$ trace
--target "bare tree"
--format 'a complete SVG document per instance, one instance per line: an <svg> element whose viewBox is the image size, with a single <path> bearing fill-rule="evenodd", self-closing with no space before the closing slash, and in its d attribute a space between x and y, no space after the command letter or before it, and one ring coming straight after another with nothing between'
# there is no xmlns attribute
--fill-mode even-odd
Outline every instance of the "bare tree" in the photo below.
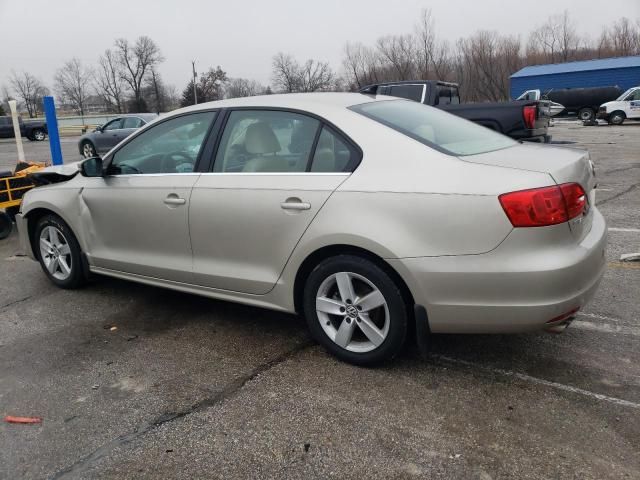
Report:
<svg viewBox="0 0 640 480"><path fill-rule="evenodd" d="M273 59L272 65L273 67L272 79L275 87L279 90L286 93L299 92L305 92L326 91L335 89L335 76L331 68L328 63L310 59L301 65L289 54L278 53Z"/></svg>
<svg viewBox="0 0 640 480"><path fill-rule="evenodd" d="M399 35L387 36L379 38L376 44L377 50L387 64L391 67L391 71L389 80L410 80L416 76L416 44L415 39L411 34Z"/></svg>
<svg viewBox="0 0 640 480"><path fill-rule="evenodd" d="M229 80L225 87L225 98L232 98L245 97L263 94L266 88L256 81L242 78L234 78Z"/></svg>
<svg viewBox="0 0 640 480"><path fill-rule="evenodd" d="M13 99L13 96L11 95L7 86L3 84L1 88L0 89L0 103L6 115L10 110L8 102Z"/></svg>
<svg viewBox="0 0 640 480"><path fill-rule="evenodd" d="M36 117L40 110L44 96L48 94L48 90L40 80L36 77L24 71L20 73L12 72L10 79L10 83L17 97L22 100L30 118Z"/></svg>
<svg viewBox="0 0 640 480"><path fill-rule="evenodd" d="M91 77L93 73L90 69L84 66L78 58L73 58L64 64L61 68L57 70L54 78L55 84L54 88L56 92L63 101L67 103L80 115L84 117L87 99L89 96L89 85Z"/></svg>
<svg viewBox="0 0 640 480"><path fill-rule="evenodd" d="M463 96L469 100L491 100L496 101L509 98L509 75L521 67L520 42L518 38L507 36L500 36L497 32L479 31L470 37L458 40L458 54L460 82Z"/></svg>
<svg viewBox="0 0 640 480"><path fill-rule="evenodd" d="M627 17L622 17L608 28L604 28L598 42L598 52L599 56L627 56L640 54L640 18L635 26Z"/></svg>
<svg viewBox="0 0 640 480"><path fill-rule="evenodd" d="M532 32L529 38L529 42L527 48L527 56L531 58L538 58L538 63L543 62L551 63L565 62L573 59L580 44L580 40L576 32L576 28L570 18L567 9L560 15L553 15L548 18L547 22Z"/></svg>
<svg viewBox="0 0 640 480"><path fill-rule="evenodd" d="M304 92L311 92L331 90L335 88L335 76L329 64L325 62L321 62L309 59L299 69L299 91Z"/></svg>
<svg viewBox="0 0 640 480"><path fill-rule="evenodd" d="M272 78L274 86L276 89L286 93L290 93L298 91L298 80L299 82L298 73L299 67L294 58L291 55L280 52L273 57L272 66Z"/></svg>
<svg viewBox="0 0 640 480"><path fill-rule="evenodd" d="M140 112L146 110L143 94L143 83L147 76L155 66L164 60L162 56L159 48L152 39L146 36L140 36L132 46L127 39L119 38L115 43L115 51L121 67L120 73L122 80L126 83L133 93L133 105L136 110Z"/></svg>
<svg viewBox="0 0 640 480"><path fill-rule="evenodd" d="M367 47L360 43L351 44L347 43L344 50L343 66L350 89L355 90L359 89L367 85L381 81L381 66L377 55L371 48Z"/></svg>
<svg viewBox="0 0 640 480"><path fill-rule="evenodd" d="M121 76L120 69L121 68L115 53L108 48L103 55L99 57L98 63L99 65L94 77L94 87L97 95L101 97L104 103L117 113L123 113L124 109L124 104L123 93L124 87Z"/></svg>

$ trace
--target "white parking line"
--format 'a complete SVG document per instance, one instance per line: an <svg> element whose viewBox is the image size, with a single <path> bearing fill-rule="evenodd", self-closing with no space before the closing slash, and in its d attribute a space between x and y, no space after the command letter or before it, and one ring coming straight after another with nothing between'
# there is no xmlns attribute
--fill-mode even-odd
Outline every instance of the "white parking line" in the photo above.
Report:
<svg viewBox="0 0 640 480"><path fill-rule="evenodd" d="M525 374L499 368L483 366L473 362L468 361L437 354L433 354L432 357L454 364L462 365L470 368L483 370L483 371L508 377L512 377L524 381L553 388L559 390L568 392L603 401L621 406L640 409L640 404L626 400L597 393L571 386L535 377Z"/></svg>
<svg viewBox="0 0 640 480"><path fill-rule="evenodd" d="M617 323L621 321L620 319L612 317L606 316L590 313L583 312L579 312L575 315L584 317L595 318L601 320L609 321Z"/></svg>
<svg viewBox="0 0 640 480"><path fill-rule="evenodd" d="M634 228L621 228L611 227L607 229L609 230L607 231L614 232L625 232L640 233L640 229Z"/></svg>
<svg viewBox="0 0 640 480"><path fill-rule="evenodd" d="M576 328L586 330L608 333L619 333L627 335L640 336L640 328L621 325L614 325L606 323L597 323L580 320L576 320L571 323L571 328Z"/></svg>

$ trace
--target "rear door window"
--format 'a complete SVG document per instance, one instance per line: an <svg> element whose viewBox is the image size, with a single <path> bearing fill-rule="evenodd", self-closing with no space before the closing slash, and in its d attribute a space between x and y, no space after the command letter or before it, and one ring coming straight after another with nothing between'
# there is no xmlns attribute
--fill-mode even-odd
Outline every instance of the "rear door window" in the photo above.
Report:
<svg viewBox="0 0 640 480"><path fill-rule="evenodd" d="M296 172L306 172L314 142L321 122L308 116L288 111L248 110L231 111L226 124L217 153L214 165L214 172L273 173Z"/></svg>

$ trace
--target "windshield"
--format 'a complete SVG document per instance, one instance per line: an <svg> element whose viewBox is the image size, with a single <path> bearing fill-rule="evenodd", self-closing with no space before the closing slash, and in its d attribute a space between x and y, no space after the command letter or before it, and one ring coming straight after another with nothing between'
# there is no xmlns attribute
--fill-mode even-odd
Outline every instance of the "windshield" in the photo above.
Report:
<svg viewBox="0 0 640 480"><path fill-rule="evenodd" d="M502 149L516 145L516 142L505 136L461 118L432 107L409 101L399 100L371 102L350 107L350 109L442 152L453 155L459 156L479 154Z"/></svg>
<svg viewBox="0 0 640 480"><path fill-rule="evenodd" d="M621 101L625 99L625 97L638 88L639 87L634 87L629 89L620 95L616 100L617 101Z"/></svg>

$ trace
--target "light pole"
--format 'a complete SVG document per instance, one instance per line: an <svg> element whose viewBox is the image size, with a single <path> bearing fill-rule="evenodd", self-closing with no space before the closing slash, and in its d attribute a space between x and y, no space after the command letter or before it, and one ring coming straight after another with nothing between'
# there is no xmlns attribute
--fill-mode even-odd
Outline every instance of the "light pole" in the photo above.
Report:
<svg viewBox="0 0 640 480"><path fill-rule="evenodd" d="M194 100L194 104L198 104L197 93L197 89L196 84L197 74L195 68L195 60L192 61L193 81Z"/></svg>

